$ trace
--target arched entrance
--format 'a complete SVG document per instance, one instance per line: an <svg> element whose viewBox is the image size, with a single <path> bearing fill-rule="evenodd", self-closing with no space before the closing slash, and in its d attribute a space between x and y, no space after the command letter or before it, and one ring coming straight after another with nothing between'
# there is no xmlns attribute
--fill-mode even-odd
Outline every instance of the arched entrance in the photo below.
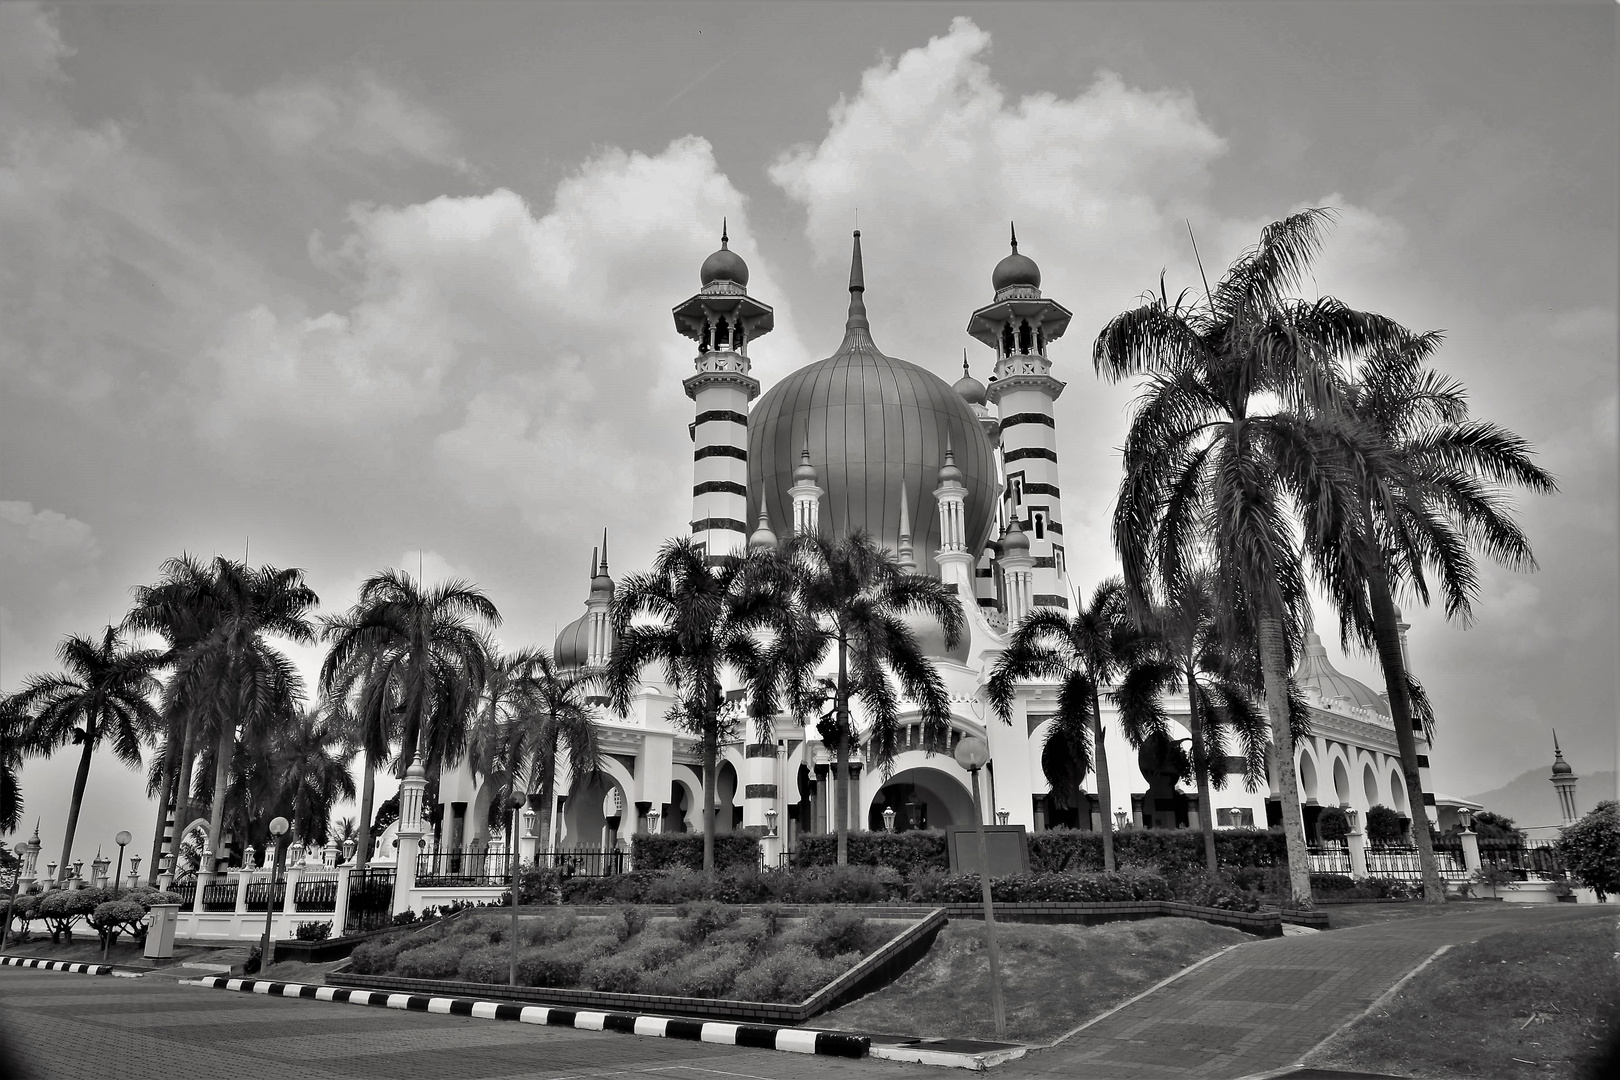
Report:
<svg viewBox="0 0 1620 1080"><path fill-rule="evenodd" d="M623 808L629 805L616 781L605 772L594 772L578 779L573 786L564 808L564 824L566 832L563 842L563 850L580 851L611 850L623 818Z"/></svg>
<svg viewBox="0 0 1620 1080"><path fill-rule="evenodd" d="M895 811L895 830L940 829L973 825L972 795L961 781L940 769L920 767L895 773L873 799L868 809L867 828L873 831L884 831L883 811L891 806Z"/></svg>

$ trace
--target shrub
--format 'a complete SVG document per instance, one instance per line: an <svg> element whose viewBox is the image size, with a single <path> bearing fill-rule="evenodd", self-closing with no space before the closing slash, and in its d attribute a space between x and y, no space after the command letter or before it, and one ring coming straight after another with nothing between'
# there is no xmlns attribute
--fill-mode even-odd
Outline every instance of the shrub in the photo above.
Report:
<svg viewBox="0 0 1620 1080"><path fill-rule="evenodd" d="M557 869L523 866L518 869L518 894L520 904L542 904L551 905L560 904L563 899L562 885L564 880L562 874Z"/></svg>
<svg viewBox="0 0 1620 1080"><path fill-rule="evenodd" d="M1403 837L1400 816L1395 810L1383 805L1375 805L1369 808L1366 818L1366 833L1369 842L1376 845L1386 845L1398 843Z"/></svg>
<svg viewBox="0 0 1620 1080"><path fill-rule="evenodd" d="M730 995L737 980L754 958L752 950L742 943L716 943L694 951L643 977L644 992L702 998L718 998Z"/></svg>
<svg viewBox="0 0 1620 1080"><path fill-rule="evenodd" d="M803 945L784 944L782 948L754 964L736 977L731 996L739 1000L795 1003L802 1002L860 960L860 955L836 956L830 959L819 956Z"/></svg>
<svg viewBox="0 0 1620 1080"><path fill-rule="evenodd" d="M610 953L617 940L612 934L577 934L568 939L544 946L528 948L520 952L517 975L520 985L565 988L578 986L586 963Z"/></svg>
<svg viewBox="0 0 1620 1080"><path fill-rule="evenodd" d="M707 941L714 932L737 921L740 913L734 908L722 906L711 901L680 905L676 913L680 920L674 930L676 936L691 945L697 945Z"/></svg>
<svg viewBox="0 0 1620 1080"><path fill-rule="evenodd" d="M1171 889L1166 878L1152 873L1090 874L1049 873L1005 876L992 879L992 898L999 902L1107 902L1172 899ZM920 876L909 888L908 896L914 903L970 903L981 899L978 875L932 875Z"/></svg>
<svg viewBox="0 0 1620 1080"><path fill-rule="evenodd" d="M948 870L949 864L945 833L940 830L913 830L899 833L877 832L849 832L847 840L847 863L852 866L865 865L891 868L907 879L924 872ZM796 856L796 867L832 866L836 865L836 836L832 835L800 836Z"/></svg>
<svg viewBox="0 0 1620 1080"><path fill-rule="evenodd" d="M1601 802L1578 822L1565 828L1556 848L1569 874L1577 881L1593 889L1601 896L1620 891L1620 803L1612 800Z"/></svg>
<svg viewBox="0 0 1620 1080"><path fill-rule="evenodd" d="M674 961L687 952L687 946L677 938L660 934L641 935L634 944L612 955L594 958L586 963L581 975L581 986L611 992L642 993L643 976Z"/></svg>
<svg viewBox="0 0 1620 1080"><path fill-rule="evenodd" d="M1350 892L1356 888L1356 881L1348 875L1332 874L1310 874L1310 886L1313 893L1333 894Z"/></svg>
<svg viewBox="0 0 1620 1080"><path fill-rule="evenodd" d="M319 942L331 937L332 923L324 921L300 922L295 929L295 939L303 941Z"/></svg>
<svg viewBox="0 0 1620 1080"><path fill-rule="evenodd" d="M1252 912L1259 910L1260 901L1258 896L1239 887L1230 873L1223 871L1212 874L1206 870L1180 874L1171 881L1173 899L1201 906L1231 911Z"/></svg>
<svg viewBox="0 0 1620 1080"><path fill-rule="evenodd" d="M435 943L435 939L424 935L398 934L371 940L358 945L351 954L351 967L356 974L384 974L392 971L397 960L403 954Z"/></svg>
<svg viewBox="0 0 1620 1080"><path fill-rule="evenodd" d="M869 932L868 920L851 912L834 909L823 909L814 913L805 922L796 936L802 935L805 945L814 953L824 959L851 952L864 954Z"/></svg>
<svg viewBox="0 0 1620 1080"><path fill-rule="evenodd" d="M407 909L406 911L395 913L392 919L392 925L399 926L409 925L418 921L419 917L417 913L413 910Z"/></svg>
<svg viewBox="0 0 1620 1080"><path fill-rule="evenodd" d="M452 941L438 941L425 946L407 950L398 955L394 963L394 972L403 977L425 979L443 979L455 976L460 965L462 950Z"/></svg>
<svg viewBox="0 0 1620 1080"><path fill-rule="evenodd" d="M97 930L103 942L116 942L119 933L125 932L137 937L143 929L142 923L148 911L137 901L120 899L102 903L97 906L87 920L92 927Z"/></svg>
<svg viewBox="0 0 1620 1080"><path fill-rule="evenodd" d="M703 837L701 833L667 833L663 834L637 834L632 841L632 863L637 871L654 871L683 868L695 871L702 871ZM759 867L760 849L757 838L744 833L721 833L714 836L715 871L754 869Z"/></svg>
<svg viewBox="0 0 1620 1080"><path fill-rule="evenodd" d="M1205 869L1205 857L1201 831L1186 829L1148 829L1128 828L1114 831L1116 859L1120 862L1133 861L1146 864L1166 874ZM1061 828L1029 835L1031 867L1032 872L1093 872L1102 870L1101 833ZM1217 860L1222 868L1264 867L1286 862L1286 842L1281 830L1244 828L1216 830Z"/></svg>
<svg viewBox="0 0 1620 1080"><path fill-rule="evenodd" d="M1319 815L1317 821L1317 833L1324 842L1333 842L1344 840L1351 832L1349 815L1340 807L1326 807Z"/></svg>
<svg viewBox="0 0 1620 1080"><path fill-rule="evenodd" d="M567 912L560 916L541 919L524 920L519 924L526 946L537 947L562 941L572 936L578 926L578 917L572 912Z"/></svg>
<svg viewBox="0 0 1620 1080"><path fill-rule="evenodd" d="M621 909L612 925L621 943L629 941L629 939L638 935L645 929L648 918L646 911L640 906L630 905Z"/></svg>
<svg viewBox="0 0 1620 1080"><path fill-rule="evenodd" d="M461 981L505 984L510 976L510 949L502 946L488 945L463 954L455 975Z"/></svg>

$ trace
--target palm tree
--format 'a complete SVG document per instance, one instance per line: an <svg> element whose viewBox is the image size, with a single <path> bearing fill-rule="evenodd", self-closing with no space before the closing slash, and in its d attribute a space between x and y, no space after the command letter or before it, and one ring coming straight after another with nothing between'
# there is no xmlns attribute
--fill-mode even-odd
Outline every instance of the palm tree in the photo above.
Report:
<svg viewBox="0 0 1620 1080"><path fill-rule="evenodd" d="M7 698L0 698L0 833L16 831L23 812L23 801L20 784L20 774L24 752L28 748L26 715Z"/></svg>
<svg viewBox="0 0 1620 1080"><path fill-rule="evenodd" d="M1242 255L1201 303L1161 292L1109 322L1093 345L1097 371L1112 379L1146 375L1125 445L1125 469L1112 530L1134 609L1145 612L1152 580L1177 594L1206 549L1212 561L1215 601L1237 636L1252 634L1257 646L1296 903L1310 903L1309 873L1294 761L1289 676L1293 651L1301 639L1307 565L1336 596L1343 580L1364 573L1368 558L1355 539L1364 514L1351 467L1361 449L1354 431L1337 416L1312 408L1330 386L1332 361L1403 341L1406 332L1387 318L1350 309L1330 296L1312 302L1288 297L1318 251L1331 213L1313 208L1266 227L1257 246Z"/></svg>
<svg viewBox="0 0 1620 1080"><path fill-rule="evenodd" d="M1513 570L1534 570L1536 563L1528 540L1511 514L1505 488L1514 484L1542 494L1557 491L1555 479L1532 460L1533 450L1523 438L1488 421L1470 419L1463 385L1425 366L1442 339L1433 331L1372 350L1362 363L1352 365L1330 406L1358 423L1362 434L1378 450L1358 472L1363 520L1372 527L1361 532L1364 574L1344 573L1337 596L1343 639L1375 652L1382 668L1401 758L1403 778L1413 807L1425 806L1414 734L1432 714L1405 665L1393 593L1400 588L1429 603L1431 573L1444 596L1447 616L1469 622L1479 585L1474 555L1477 551ZM1443 903L1444 891L1426 822L1413 829L1429 903Z"/></svg>
<svg viewBox="0 0 1620 1080"><path fill-rule="evenodd" d="M350 768L353 756L352 728L345 716L326 710L308 709L298 712L292 722L278 731L268 747L268 758L275 770L280 790L278 801L285 808L294 834L311 843L324 843L327 837L327 824L332 808L340 802L353 800L357 791Z"/></svg>
<svg viewBox="0 0 1620 1080"><path fill-rule="evenodd" d="M327 694L344 685L345 673L365 670L365 678L357 674L348 685L360 691L369 708L357 711L366 720L368 757L382 734L381 712L390 695L398 703L401 750L396 764L400 775L420 753L430 776L459 760L488 675L489 662L484 632L501 624L496 606L471 583L455 580L427 589L407 574L388 569L363 582L355 607L348 614L325 621L322 636L332 644L321 671L321 686Z"/></svg>
<svg viewBox="0 0 1620 1080"><path fill-rule="evenodd" d="M192 602L209 613L207 631L175 657L171 683L176 700L191 702L201 722L200 737L211 738L212 779L209 845L219 859L230 772L239 736L250 744L295 709L302 696L302 682L290 661L267 641L274 634L300 644L313 643L316 634L306 612L320 601L304 583L301 570L255 567L216 556L206 578L193 584L202 592Z"/></svg>
<svg viewBox="0 0 1620 1080"><path fill-rule="evenodd" d="M590 775L600 767L601 754L598 727L583 694L590 677L561 672L545 649L535 648L495 657L470 756L476 769L501 777L503 796L522 790L540 804L539 836L550 837L558 753L566 753L574 776Z"/></svg>
<svg viewBox="0 0 1620 1080"><path fill-rule="evenodd" d="M1089 601L1070 618L1057 609L1037 608L1020 621L993 669L986 691L993 711L1003 723L1010 722L1018 681L1036 678L1059 683L1058 707L1042 749L1042 769L1054 791L1065 792L1095 771L1100 808L1104 870L1112 873L1116 867L1113 839L1111 785L1101 712L1102 691L1150 658L1151 641L1131 624L1123 583L1111 577L1097 585ZM1131 708L1129 719L1121 709L1122 725L1138 745L1152 734L1165 734L1168 725L1155 693L1138 691L1125 697Z"/></svg>
<svg viewBox="0 0 1620 1080"><path fill-rule="evenodd" d="M948 742L951 715L948 695L938 670L924 655L905 618L918 614L938 621L948 648L959 640L965 623L958 597L939 580L903 571L896 556L859 531L838 539L803 533L794 535L771 561L785 569L798 619L784 626L783 647L772 654L778 678L798 687L787 695L795 713L804 711L806 682L802 673L818 671L831 654L837 671L830 687L831 727L823 734L833 742L836 755L835 818L837 864L847 863L850 792L849 759L857 735L850 705L857 698L868 714L864 737L873 765L886 769L901 746L900 705L893 682L918 709L925 747L942 748Z"/></svg>
<svg viewBox="0 0 1620 1080"><path fill-rule="evenodd" d="M76 826L94 754L105 741L120 761L139 769L142 743L151 737L162 722L151 700L161 688L152 673L161 656L156 651L129 649L119 629L108 626L98 640L70 634L59 647L58 656L65 671L59 674L30 676L8 704L7 711L26 717L26 743L46 754L71 743L81 748L65 832L61 867L69 867Z"/></svg>
<svg viewBox="0 0 1620 1080"><path fill-rule="evenodd" d="M765 557L712 556L688 537L667 540L657 553L652 570L629 575L617 588L610 611L616 644L602 678L613 710L626 716L645 667L656 664L677 700L669 719L697 736L702 743L704 799L703 822L705 874L713 873L718 746L735 734L736 713L725 705L723 684L729 676L753 691L757 700L770 694L763 632L780 619L784 606Z"/></svg>
<svg viewBox="0 0 1620 1080"><path fill-rule="evenodd" d="M1118 692L1124 700L1142 699L1142 704L1122 705L1122 714L1149 708L1163 693L1184 690L1188 696L1189 768L1197 788L1207 870L1214 874L1218 868L1210 787L1225 787L1226 770L1215 771L1211 762L1227 758L1233 743L1241 750L1246 784L1253 790L1266 776L1266 721L1256 710L1253 697L1260 684L1252 649L1244 643L1231 641L1223 632L1210 572L1203 567L1190 574L1181 590L1166 603L1155 607L1145 620L1147 630L1156 640L1155 658L1139 666ZM1304 706L1290 688L1295 737L1303 730Z"/></svg>
<svg viewBox="0 0 1620 1080"><path fill-rule="evenodd" d="M371 828L377 771L389 760L403 707L398 704L399 681L393 675L401 663L401 656L389 650L375 651L357 650L341 665L334 664L329 656L323 663L320 682L322 699L348 722L350 738L363 752L362 783L355 866L363 870L369 861L373 837ZM330 636L343 620L327 619L323 625L323 637Z"/></svg>

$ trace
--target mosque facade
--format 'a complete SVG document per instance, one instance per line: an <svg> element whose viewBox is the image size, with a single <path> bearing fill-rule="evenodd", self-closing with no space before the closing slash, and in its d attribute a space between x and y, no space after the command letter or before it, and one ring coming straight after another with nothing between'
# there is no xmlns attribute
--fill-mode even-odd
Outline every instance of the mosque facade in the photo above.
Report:
<svg viewBox="0 0 1620 1080"><path fill-rule="evenodd" d="M1215 763L1234 772L1204 807L1190 785L1180 784L1163 745L1128 749L1110 705L1104 700L1113 805L1100 805L1093 776L1073 791L1053 793L1040 768L1041 750L1056 708L1057 685L1033 680L1019 687L1009 724L990 714L983 688L1013 624L1037 606L1068 610L1113 567L1072 567L1067 556L1055 403L1067 387L1060 375L1072 313L1042 291L1039 266L1016 246L993 268L988 303L968 314L966 334L981 350L985 381L973 377L968 359L953 385L928 368L881 352L867 309L859 232L852 251L848 314L837 350L766 388L752 373L751 349L774 328L772 307L748 293L748 267L726 238L701 266L699 291L673 308L674 328L696 345L693 373L683 383L694 409L691 536L713 554L741 554L803 530L841 536L863 528L911 569L955 587L966 629L950 648L932 620L915 627L950 694L953 738L976 734L989 743L984 812L988 823L1098 830L1106 817L1117 825L1196 828L1207 813L1220 828L1280 821L1271 789L1246 790L1240 758ZM523 836L524 851L614 851L636 833L700 831L703 788L698 741L668 720L675 698L651 671L627 716L598 704L606 760L598 773L571 777L563 768L550 836ZM1334 669L1320 640L1311 634L1295 674L1312 712L1313 735L1295 748L1307 835L1323 807L1342 806L1358 821L1375 804L1412 816L1387 703L1381 694ZM747 830L761 837L769 866L804 835L832 832L833 750L820 741L815 725L784 717L773 724L774 746L748 736L722 748L718 779L717 831ZM973 824L969 776L948 753L925 751L914 707L900 752L885 772L855 754L852 829L946 828ZM586 608L555 640L556 662L580 673L604 666L614 645L608 613L613 593L605 537L592 556ZM463 766L440 783L440 851L481 847L492 792ZM1185 698L1165 702L1179 739L1187 739ZM1081 492L1080 497L1107 500L1110 492Z"/></svg>

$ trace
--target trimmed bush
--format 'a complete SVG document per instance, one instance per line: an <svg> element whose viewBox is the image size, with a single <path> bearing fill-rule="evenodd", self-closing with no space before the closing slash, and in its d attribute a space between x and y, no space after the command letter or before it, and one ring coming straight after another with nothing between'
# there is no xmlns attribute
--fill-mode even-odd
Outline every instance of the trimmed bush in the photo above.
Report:
<svg viewBox="0 0 1620 1080"><path fill-rule="evenodd" d="M1152 865L1165 875L1205 869L1202 832L1189 829L1126 829L1114 831L1115 859ZM1035 872L1086 872L1102 870L1101 833L1091 831L1056 829L1029 835L1031 870ZM1259 867L1286 864L1286 842L1281 830L1245 829L1219 829L1215 833L1218 864L1224 868Z"/></svg>
<svg viewBox="0 0 1620 1080"><path fill-rule="evenodd" d="M454 941L438 941L421 947L407 950L398 955L394 965L396 973L405 977L423 979L445 979L455 976L459 968L463 951Z"/></svg>
<svg viewBox="0 0 1620 1080"><path fill-rule="evenodd" d="M463 954L455 975L460 981L493 983L506 983L510 974L510 949L504 946L488 945Z"/></svg>
<svg viewBox="0 0 1620 1080"><path fill-rule="evenodd" d="M643 993L674 995L699 998L729 997L738 978L754 959L753 951L741 943L712 943L703 948L695 950L644 976L641 983Z"/></svg>
<svg viewBox="0 0 1620 1080"><path fill-rule="evenodd" d="M1170 882L1173 898L1179 901L1216 909L1245 912L1259 911L1260 897L1237 886L1232 874L1226 870L1211 875L1206 869L1177 875Z"/></svg>
<svg viewBox="0 0 1620 1080"><path fill-rule="evenodd" d="M996 877L991 881L992 897L996 902L1112 902L1138 900L1168 900L1173 898L1169 882L1163 877L1152 873L1080 874L1045 873ZM977 875L932 875L919 876L908 889L908 898L917 903L970 903L980 900L980 883Z"/></svg>
<svg viewBox="0 0 1620 1080"><path fill-rule="evenodd" d="M585 965L581 977L581 986L605 991L631 993L641 992L642 980L645 974L671 963L688 952L687 944L672 936L650 933L639 936L635 944L614 954L593 959Z"/></svg>
<svg viewBox="0 0 1620 1080"><path fill-rule="evenodd" d="M1351 832L1351 824L1348 814L1340 807L1328 807L1322 810L1317 820L1317 833L1324 842L1333 842L1344 840Z"/></svg>
<svg viewBox="0 0 1620 1080"><path fill-rule="evenodd" d="M115 942L119 933L128 933L132 936L138 936L143 930L142 922L148 911L138 901L120 899L99 904L87 920L92 927L97 930L103 942L110 940Z"/></svg>
<svg viewBox="0 0 1620 1080"><path fill-rule="evenodd" d="M949 864L945 833L940 830L913 830L899 833L877 832L849 832L847 839L847 863L851 866L861 865L891 868L907 879L930 870L948 870ZM836 835L813 835L799 837L795 860L796 867L836 866Z"/></svg>
<svg viewBox="0 0 1620 1080"><path fill-rule="evenodd" d="M319 921L315 922L300 922L296 928L295 935L296 940L317 942L325 940L331 935L332 926L330 922Z"/></svg>
<svg viewBox="0 0 1620 1080"><path fill-rule="evenodd" d="M632 838L632 862L638 871L655 871L681 868L701 872L703 863L703 834L698 833L638 834ZM757 839L745 833L721 833L714 836L715 871L757 869L760 861L760 847Z"/></svg>
<svg viewBox="0 0 1620 1080"><path fill-rule="evenodd" d="M740 913L735 907L724 907L711 901L683 905L676 910L680 920L674 931L677 937L691 945L697 945L707 941L714 932L737 922Z"/></svg>
<svg viewBox="0 0 1620 1080"><path fill-rule="evenodd" d="M517 975L520 985L565 988L578 986L586 964L610 953L617 945L616 935L596 933L592 934L577 934L565 940L544 946L525 949L519 955Z"/></svg>
<svg viewBox="0 0 1620 1080"><path fill-rule="evenodd" d="M859 954L822 958L805 946L784 944L782 948L763 959L738 976L731 996L741 1000L762 1001L802 1002L858 962Z"/></svg>

